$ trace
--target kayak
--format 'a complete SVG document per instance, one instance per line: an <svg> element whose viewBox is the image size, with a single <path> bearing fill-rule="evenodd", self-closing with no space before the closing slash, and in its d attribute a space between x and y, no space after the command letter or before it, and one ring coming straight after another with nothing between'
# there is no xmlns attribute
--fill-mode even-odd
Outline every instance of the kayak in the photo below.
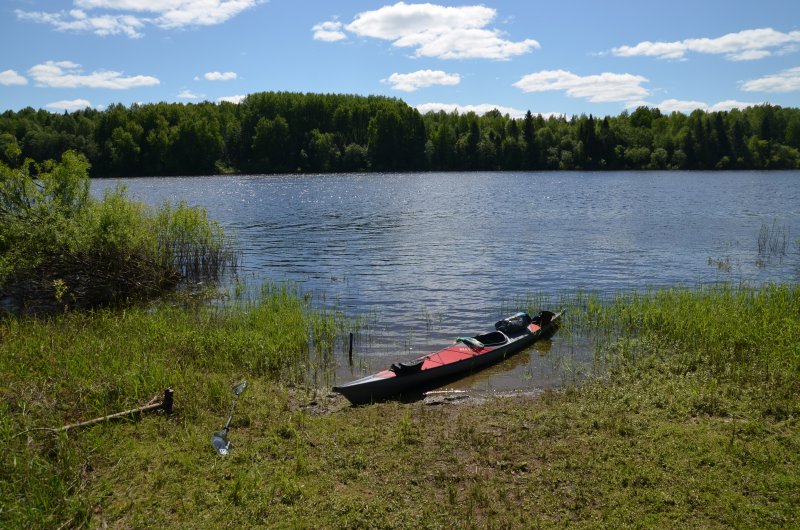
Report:
<svg viewBox="0 0 800 530"><path fill-rule="evenodd" d="M551 338L560 326L562 312L542 311L532 318L526 313L518 313L496 323L494 331L467 337L458 337L454 344L435 352L429 353L410 361L392 364L390 368L333 388L335 392L342 394L353 404L363 404L412 393L422 387L448 380L461 374L465 375L500 361L526 348L538 340Z"/></svg>

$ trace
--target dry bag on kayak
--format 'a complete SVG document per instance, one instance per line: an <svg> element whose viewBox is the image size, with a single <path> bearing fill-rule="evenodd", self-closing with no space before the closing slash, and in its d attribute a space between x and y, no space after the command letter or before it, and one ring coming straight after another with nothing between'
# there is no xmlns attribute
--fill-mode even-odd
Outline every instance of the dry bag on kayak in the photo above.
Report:
<svg viewBox="0 0 800 530"><path fill-rule="evenodd" d="M530 316L524 312L523 311L499 321L495 325L495 329L504 333L509 334L518 333L526 329L531 322Z"/></svg>
<svg viewBox="0 0 800 530"><path fill-rule="evenodd" d="M533 318L532 321L533 323L538 325L542 328L551 322L555 314L549 311L540 311L540 313Z"/></svg>

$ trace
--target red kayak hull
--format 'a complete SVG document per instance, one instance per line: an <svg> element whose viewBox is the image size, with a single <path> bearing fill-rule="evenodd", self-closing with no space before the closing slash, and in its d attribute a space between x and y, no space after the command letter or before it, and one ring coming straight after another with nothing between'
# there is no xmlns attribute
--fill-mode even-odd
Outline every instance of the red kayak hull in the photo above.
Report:
<svg viewBox="0 0 800 530"><path fill-rule="evenodd" d="M474 348L462 343L457 343L437 351L418 357L413 361L422 361L420 368L412 373L398 374L390 368L333 388L333 390L343 395L354 404L364 404L415 393L419 388L434 385L438 382L446 382L460 374L466 375L502 360L528 347L538 340L549 338L556 332L560 324L561 313L558 313L547 323L541 327L535 323L529 324L525 330L512 336L503 334L507 340L504 344L483 346ZM501 332L491 332L497 334Z"/></svg>

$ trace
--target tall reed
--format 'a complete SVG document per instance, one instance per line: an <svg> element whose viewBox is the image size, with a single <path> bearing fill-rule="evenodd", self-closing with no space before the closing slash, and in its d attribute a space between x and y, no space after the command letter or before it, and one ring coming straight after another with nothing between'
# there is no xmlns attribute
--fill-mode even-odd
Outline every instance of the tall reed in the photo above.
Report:
<svg viewBox="0 0 800 530"><path fill-rule="evenodd" d="M777 256L781 257L786 255L789 241L788 232L788 227L785 225L778 225L775 219L771 226L765 223L761 225L757 242L759 256Z"/></svg>

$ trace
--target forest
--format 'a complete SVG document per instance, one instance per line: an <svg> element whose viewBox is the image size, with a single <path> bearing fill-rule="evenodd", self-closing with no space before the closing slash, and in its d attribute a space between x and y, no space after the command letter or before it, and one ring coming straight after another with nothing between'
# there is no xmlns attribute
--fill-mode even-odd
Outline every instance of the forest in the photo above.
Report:
<svg viewBox="0 0 800 530"><path fill-rule="evenodd" d="M84 154L91 164L91 177L155 176L248 173L522 170L623 170L800 169L800 109L775 106L768 104L722 112L662 113L656 108L641 107L617 116L545 116L529 113L516 119L495 110L486 114L434 112L423 115L400 99L375 96L265 92L248 95L240 104L225 102L132 104L129 108L117 103L101 111L89 108L62 114L29 108L0 114L0 162L16 168L30 160L41 161L60 158L67 149Z"/></svg>

